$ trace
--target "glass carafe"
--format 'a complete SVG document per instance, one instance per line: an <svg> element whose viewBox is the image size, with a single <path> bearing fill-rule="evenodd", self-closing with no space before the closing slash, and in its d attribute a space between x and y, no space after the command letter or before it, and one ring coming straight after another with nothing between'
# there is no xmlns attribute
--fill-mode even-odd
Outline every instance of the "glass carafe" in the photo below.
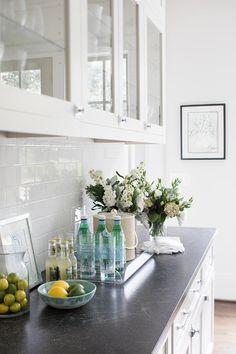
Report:
<svg viewBox="0 0 236 354"><path fill-rule="evenodd" d="M11 246L0 246L0 318L9 317L14 317L19 316L29 311L29 284L28 271L24 261L25 250L20 249L16 249Z"/></svg>

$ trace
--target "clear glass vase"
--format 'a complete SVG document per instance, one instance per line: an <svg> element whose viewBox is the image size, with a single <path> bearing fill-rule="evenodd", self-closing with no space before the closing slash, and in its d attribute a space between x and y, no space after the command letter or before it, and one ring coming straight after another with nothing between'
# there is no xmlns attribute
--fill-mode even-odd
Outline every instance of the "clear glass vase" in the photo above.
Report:
<svg viewBox="0 0 236 354"><path fill-rule="evenodd" d="M158 237L162 236L166 236L166 227L165 222L158 222L160 221L152 223L149 229L149 233L151 241L152 240L154 240Z"/></svg>
<svg viewBox="0 0 236 354"><path fill-rule="evenodd" d="M28 271L26 266L24 260L25 251L21 249L16 249L11 246L0 246L0 318L9 317L14 317L19 316L28 312L29 310L29 282Z"/></svg>

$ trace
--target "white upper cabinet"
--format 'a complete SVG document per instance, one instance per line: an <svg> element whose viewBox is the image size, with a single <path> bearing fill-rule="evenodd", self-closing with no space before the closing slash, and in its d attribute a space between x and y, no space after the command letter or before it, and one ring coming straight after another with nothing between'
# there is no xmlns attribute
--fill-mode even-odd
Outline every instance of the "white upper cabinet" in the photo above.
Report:
<svg viewBox="0 0 236 354"><path fill-rule="evenodd" d="M132 0L0 0L0 131L36 134L71 136L118 141L152 143L163 143L165 139L165 80L164 76L165 16L163 0L154 1Z"/></svg>

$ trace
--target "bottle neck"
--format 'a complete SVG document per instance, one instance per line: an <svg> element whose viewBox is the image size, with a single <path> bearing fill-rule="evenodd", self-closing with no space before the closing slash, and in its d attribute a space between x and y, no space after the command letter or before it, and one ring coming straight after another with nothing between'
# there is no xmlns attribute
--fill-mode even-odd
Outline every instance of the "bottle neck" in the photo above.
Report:
<svg viewBox="0 0 236 354"><path fill-rule="evenodd" d="M48 252L48 256L51 257L55 257L56 253L56 249L55 245L51 244L49 246Z"/></svg>

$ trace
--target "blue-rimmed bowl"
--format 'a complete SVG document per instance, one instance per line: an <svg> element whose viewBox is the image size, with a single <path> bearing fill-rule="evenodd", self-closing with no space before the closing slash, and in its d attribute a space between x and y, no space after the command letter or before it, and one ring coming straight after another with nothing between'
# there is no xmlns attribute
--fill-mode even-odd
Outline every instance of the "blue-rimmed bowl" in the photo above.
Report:
<svg viewBox="0 0 236 354"><path fill-rule="evenodd" d="M72 309L80 307L84 305L90 301L93 297L96 291L96 285L88 281L84 280L66 280L66 282L70 285L77 283L78 283L84 286L85 294L77 296L61 298L57 297L50 296L49 297L48 292L54 282L54 281L49 282L45 283L38 287L38 293L41 299L48 305L55 308L60 309Z"/></svg>

